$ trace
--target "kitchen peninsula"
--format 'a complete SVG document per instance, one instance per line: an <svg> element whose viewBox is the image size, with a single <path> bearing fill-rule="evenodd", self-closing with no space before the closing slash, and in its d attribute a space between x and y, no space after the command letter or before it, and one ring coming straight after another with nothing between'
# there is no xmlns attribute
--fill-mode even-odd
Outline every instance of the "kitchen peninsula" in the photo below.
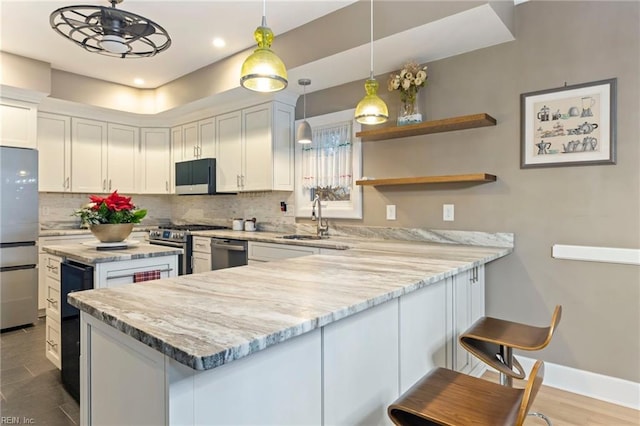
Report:
<svg viewBox="0 0 640 426"><path fill-rule="evenodd" d="M74 293L68 300L82 311L81 385L81 424L292 424L387 424L386 407L435 364L470 372L476 367L466 352L457 349L456 334L484 312L484 264L509 254L512 248L397 241L351 241L347 244L352 248L329 255L322 254L177 277L135 285Z"/></svg>
<svg viewBox="0 0 640 426"><path fill-rule="evenodd" d="M178 269L178 256L182 254L182 249L151 245L147 243L136 244L124 249L98 249L88 243L78 243L62 245L48 245L43 247L44 252L60 257L62 261L72 261L94 268L94 288L104 288L133 283L135 274L140 272L159 271L161 279L176 276Z"/></svg>

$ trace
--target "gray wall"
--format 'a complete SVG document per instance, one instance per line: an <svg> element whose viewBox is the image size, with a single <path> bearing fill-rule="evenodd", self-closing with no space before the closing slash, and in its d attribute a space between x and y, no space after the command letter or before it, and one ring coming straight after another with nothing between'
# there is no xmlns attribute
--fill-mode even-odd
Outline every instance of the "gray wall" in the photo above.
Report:
<svg viewBox="0 0 640 426"><path fill-rule="evenodd" d="M555 304L563 304L563 318L551 345L541 353L526 353L557 364L640 382L640 267L551 259L551 246L555 243L632 248L640 248L640 153L639 148L640 2L558 2L534 1L516 6L516 41L429 64L428 86L421 92L423 110L429 120L486 111L499 121L496 127L367 143L363 144L364 175L378 178L482 172L497 174L498 182L468 187L451 185L364 189L364 220L349 223L453 229L515 232L517 248L513 254L490 265L487 270L487 314L538 325L548 324ZM604 79L618 78L617 165L520 169L520 116L519 97L521 93ZM307 116L354 107L363 94L362 81L307 95ZM396 94L386 92L386 75L377 77L393 115L398 103ZM442 222L443 203L455 204L455 222ZM398 221L385 221L385 204L396 204Z"/></svg>

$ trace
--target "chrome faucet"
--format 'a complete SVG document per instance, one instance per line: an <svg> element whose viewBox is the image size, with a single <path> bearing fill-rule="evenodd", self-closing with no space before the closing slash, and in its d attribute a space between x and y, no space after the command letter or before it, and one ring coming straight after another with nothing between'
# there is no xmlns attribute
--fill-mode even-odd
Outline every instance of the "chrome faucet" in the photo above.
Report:
<svg viewBox="0 0 640 426"><path fill-rule="evenodd" d="M316 193L312 206L312 214L311 221L317 221L317 225L316 229L317 237L321 238L326 235L327 235L329 227L327 218L325 219L323 224L322 214L322 210L320 196ZM317 203L318 213L316 217L316 205Z"/></svg>

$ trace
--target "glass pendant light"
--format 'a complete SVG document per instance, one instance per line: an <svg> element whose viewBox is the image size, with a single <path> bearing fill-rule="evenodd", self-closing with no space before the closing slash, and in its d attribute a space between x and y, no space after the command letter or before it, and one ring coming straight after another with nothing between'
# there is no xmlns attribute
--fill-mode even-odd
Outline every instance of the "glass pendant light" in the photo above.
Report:
<svg viewBox="0 0 640 426"><path fill-rule="evenodd" d="M355 112L355 118L359 123L371 125L385 123L388 118L388 110L387 106L381 98L376 94L379 86L378 82L374 79L373 62L373 0L371 0L370 12L371 20L370 24L371 38L370 48L371 66L370 77L365 83L366 96L358 103Z"/></svg>
<svg viewBox="0 0 640 426"><path fill-rule="evenodd" d="M266 25L266 0L263 0L263 13L261 26L256 29L254 33L254 37L259 47L244 61L241 70L240 84L247 89L259 92L273 92L285 89L288 83L287 76L287 72L283 62L270 48L274 38L273 31Z"/></svg>
<svg viewBox="0 0 640 426"><path fill-rule="evenodd" d="M303 86L303 121L299 125L297 129L297 134L296 138L298 143L303 144L312 144L312 132L310 124L306 120L306 86L311 84L311 79L299 79L298 84Z"/></svg>

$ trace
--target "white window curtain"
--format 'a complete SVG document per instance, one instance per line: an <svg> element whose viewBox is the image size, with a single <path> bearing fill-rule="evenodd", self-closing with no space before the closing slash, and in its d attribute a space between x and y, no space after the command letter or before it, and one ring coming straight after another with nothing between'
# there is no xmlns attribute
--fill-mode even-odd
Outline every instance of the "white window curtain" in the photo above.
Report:
<svg viewBox="0 0 640 426"><path fill-rule="evenodd" d="M312 131L312 143L302 148L302 189L309 197L318 190L322 193L322 198L328 201L350 201L351 190L353 183L353 165L352 120L325 126L315 127Z"/></svg>

